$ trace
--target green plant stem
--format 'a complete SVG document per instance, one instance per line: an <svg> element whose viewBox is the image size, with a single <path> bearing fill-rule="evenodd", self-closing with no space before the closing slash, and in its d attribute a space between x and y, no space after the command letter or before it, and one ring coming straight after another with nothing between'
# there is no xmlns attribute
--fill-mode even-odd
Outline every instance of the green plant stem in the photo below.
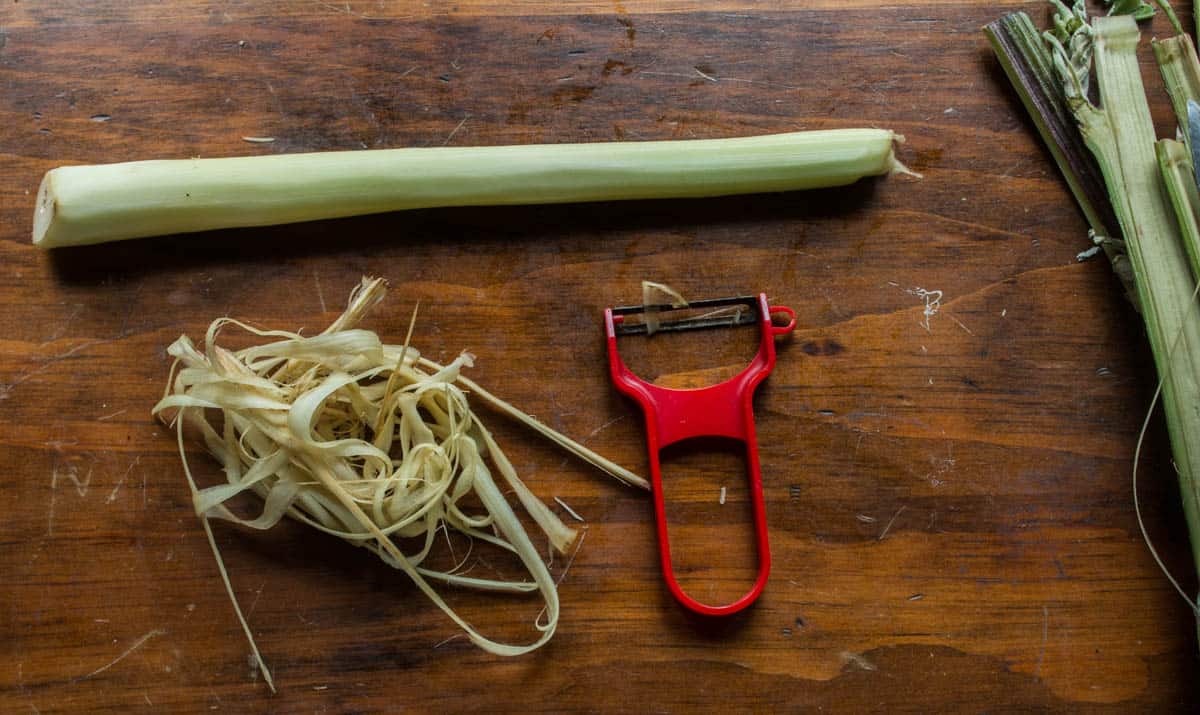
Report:
<svg viewBox="0 0 1200 715"><path fill-rule="evenodd" d="M46 173L35 208L33 242L44 248L225 228L269 225L418 208L477 205L536 204L633 199L691 198L840 186L867 176L906 170L893 157L894 132L878 129L840 129L725 139L454 148L450 147L315 153L235 158L149 161L106 165L61 167Z"/></svg>
<svg viewBox="0 0 1200 715"><path fill-rule="evenodd" d="M1170 139L1161 139L1156 144L1156 152L1160 170L1180 231L1193 276L1200 275L1200 192L1197 188L1191 157L1187 147L1181 142Z"/></svg>
<svg viewBox="0 0 1200 715"><path fill-rule="evenodd" d="M1119 227L1099 169L1078 131L1077 123L1054 70L1052 60L1039 30L1025 12L1014 12L986 25L984 30L1001 65L1054 159L1091 228L1098 236L1119 238Z"/></svg>
<svg viewBox="0 0 1200 715"><path fill-rule="evenodd" d="M1085 140L1095 152L1116 208L1134 273L1137 292L1159 376L1163 383L1163 404L1192 544L1200 544L1200 513L1197 490L1197 471L1200 466L1200 315L1192 298L1194 283L1187 256L1162 180L1155 148L1155 134L1136 55L1139 34L1135 22L1129 16L1095 18L1095 61L1102 109L1097 109L1079 99L1076 108ZM1196 567L1200 571L1200 550L1192 548Z"/></svg>
<svg viewBox="0 0 1200 715"><path fill-rule="evenodd" d="M1200 64L1193 41L1187 34L1181 34L1162 40L1153 40L1151 44L1183 136L1190 152L1192 149L1187 105L1189 100L1200 101Z"/></svg>

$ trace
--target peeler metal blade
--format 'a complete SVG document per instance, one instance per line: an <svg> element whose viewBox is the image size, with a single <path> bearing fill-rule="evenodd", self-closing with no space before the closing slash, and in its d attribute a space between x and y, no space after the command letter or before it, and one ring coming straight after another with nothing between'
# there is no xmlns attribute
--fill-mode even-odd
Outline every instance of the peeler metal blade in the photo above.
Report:
<svg viewBox="0 0 1200 715"><path fill-rule="evenodd" d="M614 316L626 316L644 314L668 313L681 310L705 310L710 311L694 317L672 320L659 321L654 332L676 332L723 327L731 327L754 324L758 319L758 298L754 296L737 296L736 297L709 299L689 302L686 306L678 306L670 304L657 304L614 307L610 309ZM649 325L644 322L631 323L624 320L618 320L615 324L616 335L646 335L649 331ZM721 309L741 306L743 310L726 311Z"/></svg>

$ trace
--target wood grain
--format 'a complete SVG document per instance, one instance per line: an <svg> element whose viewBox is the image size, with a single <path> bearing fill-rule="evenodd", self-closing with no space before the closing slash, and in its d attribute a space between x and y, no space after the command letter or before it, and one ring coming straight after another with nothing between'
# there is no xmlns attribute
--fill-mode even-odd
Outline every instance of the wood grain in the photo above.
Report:
<svg viewBox="0 0 1200 715"><path fill-rule="evenodd" d="M0 260L0 425L4 650L0 710L11 712L693 711L1189 711L1197 698L1195 621L1148 555L1133 515L1129 461L1155 381L1139 324L1102 261L1076 262L1087 230L978 31L1007 8L1041 3L941 2L493 3L197 3L168 4L16 2L0 10ZM149 417L167 376L166 344L226 313L266 326L315 330L334 317L361 274L388 276L393 292L368 325L393 341L403 337L412 304L422 304L416 346L435 359L475 352L477 381L635 471L646 467L639 415L608 383L599 327L604 306L638 301L640 279L662 280L695 297L763 291L797 311L799 325L756 403L775 571L756 607L727 622L698 622L676 607L660 582L649 502L494 416L489 422L536 494L562 500L587 519L587 537L572 561L554 558L565 610L557 637L535 655L506 661L476 651L406 580L371 557L290 523L264 535L218 526L216 536L280 692L272 697L254 670L192 509L171 435ZM713 137L867 124L905 133L902 158L926 178L894 177L830 191L710 200L434 211L129 242L43 254L28 242L33 195L43 172L59 164L354 148ZM687 451L672 461L672 506L692 588L719 595L744 587L749 556L736 455ZM1173 571L1196 589L1161 422L1153 422L1140 491L1152 535ZM646 355L646 369L669 381L705 380L745 359L737 339ZM450 599L487 634L526 640L538 603L456 591ZM1167 101L1154 103L1166 135Z"/></svg>

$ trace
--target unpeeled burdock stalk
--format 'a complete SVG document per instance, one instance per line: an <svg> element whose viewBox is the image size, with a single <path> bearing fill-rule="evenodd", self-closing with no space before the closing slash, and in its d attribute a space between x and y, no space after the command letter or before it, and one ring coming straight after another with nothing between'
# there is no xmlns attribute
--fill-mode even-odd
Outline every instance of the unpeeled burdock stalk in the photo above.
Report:
<svg viewBox="0 0 1200 715"><path fill-rule="evenodd" d="M1181 35L1154 43L1155 53L1186 144L1156 136L1137 53L1140 32L1132 16L1126 15L1088 19L1082 0L1069 7L1056 1L1055 29L1039 37L1031 21L1020 13L1007 16L987 27L993 46L1040 129L1053 126L1055 130L1043 134L1096 233L1118 227L1098 225L1097 217L1109 202L1118 222L1121 241L1111 234L1098 236L1123 279L1128 281L1145 325L1159 378L1173 461L1192 542L1194 565L1200 570L1200 310L1197 306L1197 277L1200 273L1200 202L1190 150L1196 150L1190 109L1200 95L1200 63L1191 40ZM1090 166L1094 160L1080 154L1080 140L1092 154L1108 196L1096 191L1095 180L1081 181L1077 168ZM1099 104L1088 98L1093 54ZM1181 27L1168 2L1159 2L1170 24L1181 34ZM1172 580L1196 613L1200 614L1195 598L1187 594ZM1069 109L1074 125L1064 121L1063 107ZM1134 11L1143 6L1125 2L1123 10Z"/></svg>

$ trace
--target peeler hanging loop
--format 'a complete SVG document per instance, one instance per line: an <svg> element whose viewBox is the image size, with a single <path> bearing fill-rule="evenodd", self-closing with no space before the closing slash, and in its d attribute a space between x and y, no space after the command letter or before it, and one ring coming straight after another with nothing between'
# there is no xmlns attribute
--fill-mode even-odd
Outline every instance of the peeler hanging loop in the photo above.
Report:
<svg viewBox="0 0 1200 715"><path fill-rule="evenodd" d="M783 306L770 306L769 310L771 318L771 327L773 334L777 336L786 334L792 332L796 324L795 311L789 307ZM789 320L783 325L778 325L773 322L776 315L785 315Z"/></svg>
<svg viewBox="0 0 1200 715"><path fill-rule="evenodd" d="M681 604L697 613L716 616L736 613L754 602L764 588L770 569L770 558L760 466L758 457L752 402L755 388L773 369L776 357L775 338L793 331L796 323L794 310L784 306L770 306L765 294L753 296L692 302L686 307L693 309L744 306L750 309L719 317L702 316L659 325L659 330L682 330L757 323L762 334L757 354L746 368L726 381L700 389L673 389L650 384L635 375L626 367L617 350L617 336L623 334L647 334L645 323L625 324L625 316L644 312L674 310L673 306L635 306L610 308L605 311L606 337L611 376L617 388L640 405L644 414L661 564L667 586ZM727 437L744 443L758 562L756 579L749 591L730 603L719 605L703 604L684 592L675 576L668 533L660 461L661 449L692 437ZM775 317L786 317L786 324L775 325Z"/></svg>

